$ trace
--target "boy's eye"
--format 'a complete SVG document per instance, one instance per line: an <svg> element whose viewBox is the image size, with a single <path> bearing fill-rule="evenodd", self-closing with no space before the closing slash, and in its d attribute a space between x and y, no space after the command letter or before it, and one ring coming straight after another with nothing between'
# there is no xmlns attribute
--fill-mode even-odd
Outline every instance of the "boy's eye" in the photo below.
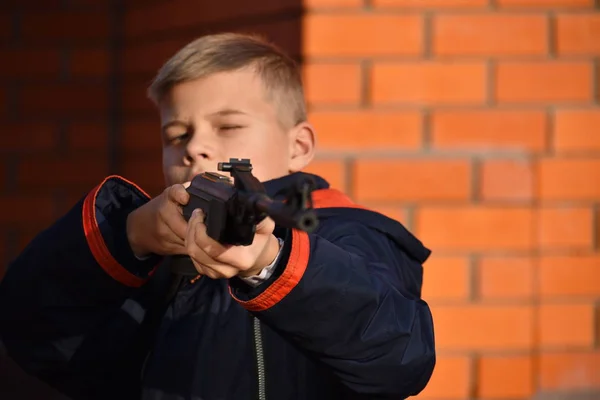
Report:
<svg viewBox="0 0 600 400"><path fill-rule="evenodd" d="M182 133L184 134L174 135L170 135L166 138L169 143L176 144L186 140L189 136L189 134L187 133Z"/></svg>
<svg viewBox="0 0 600 400"><path fill-rule="evenodd" d="M235 125L222 125L221 127L220 125L220 130L232 130L241 129L242 127L243 126Z"/></svg>

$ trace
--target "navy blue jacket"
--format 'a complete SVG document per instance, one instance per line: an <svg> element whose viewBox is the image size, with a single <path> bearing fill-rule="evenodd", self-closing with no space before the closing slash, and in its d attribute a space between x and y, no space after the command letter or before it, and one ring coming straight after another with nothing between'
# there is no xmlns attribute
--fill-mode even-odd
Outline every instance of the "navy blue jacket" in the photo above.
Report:
<svg viewBox="0 0 600 400"><path fill-rule="evenodd" d="M274 276L255 289L238 280L184 279L166 310L161 309L172 278L166 265L171 259L156 256L142 262L134 257L125 234L126 216L150 199L136 184L111 175L53 225L38 235L11 265L0 286L0 336L11 358L29 373L36 376L74 399L214 400L221 399L399 399L418 394L427 384L435 365L433 321L428 305L421 299L422 264L431 253L398 222L361 207L317 177L318 190L312 194L321 224L314 233L276 228L276 235L286 240ZM277 197L297 174L265 183L269 195Z"/></svg>

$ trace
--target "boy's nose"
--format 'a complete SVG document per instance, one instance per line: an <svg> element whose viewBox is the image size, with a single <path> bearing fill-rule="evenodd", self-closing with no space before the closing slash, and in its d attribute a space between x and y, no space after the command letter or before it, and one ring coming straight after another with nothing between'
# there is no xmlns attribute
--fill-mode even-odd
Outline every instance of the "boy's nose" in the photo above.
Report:
<svg viewBox="0 0 600 400"><path fill-rule="evenodd" d="M214 152L211 147L207 140L203 140L198 135L194 135L188 142L185 149L186 152L185 157L186 161L191 164L195 164L208 159L212 159L212 155Z"/></svg>

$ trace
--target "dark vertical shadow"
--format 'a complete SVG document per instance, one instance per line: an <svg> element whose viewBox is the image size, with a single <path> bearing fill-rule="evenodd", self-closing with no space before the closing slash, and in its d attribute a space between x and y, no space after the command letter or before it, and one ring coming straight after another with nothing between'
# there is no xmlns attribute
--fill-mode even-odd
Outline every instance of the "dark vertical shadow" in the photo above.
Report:
<svg viewBox="0 0 600 400"><path fill-rule="evenodd" d="M124 21L123 17L124 7L124 2L121 0L112 0L110 8L110 25L111 33L109 39L110 75L109 76L109 105L107 141L108 150L107 154L108 160L108 170L110 175L118 173L119 167L119 140L122 129L122 84L120 71L121 67L121 60L123 41L123 28Z"/></svg>

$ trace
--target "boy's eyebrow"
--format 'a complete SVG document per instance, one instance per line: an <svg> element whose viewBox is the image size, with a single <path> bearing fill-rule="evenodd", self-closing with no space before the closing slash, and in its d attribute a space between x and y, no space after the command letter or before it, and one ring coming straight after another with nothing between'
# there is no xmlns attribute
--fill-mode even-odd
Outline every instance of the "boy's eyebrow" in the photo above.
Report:
<svg viewBox="0 0 600 400"><path fill-rule="evenodd" d="M182 121L176 120L172 120L162 125L161 130L163 133L169 128L173 126L179 126L187 128L188 126L188 124L187 124Z"/></svg>
<svg viewBox="0 0 600 400"><path fill-rule="evenodd" d="M223 109L210 114L210 116L219 116L238 115L246 115L248 114L240 110L234 109Z"/></svg>

